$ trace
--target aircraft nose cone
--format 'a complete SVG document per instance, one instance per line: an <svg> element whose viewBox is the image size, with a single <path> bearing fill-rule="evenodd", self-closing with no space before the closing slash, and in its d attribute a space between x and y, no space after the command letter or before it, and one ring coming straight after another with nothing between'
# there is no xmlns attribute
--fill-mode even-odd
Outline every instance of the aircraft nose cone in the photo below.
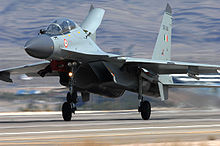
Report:
<svg viewBox="0 0 220 146"><path fill-rule="evenodd" d="M46 59L47 58L51 55L52 55L54 49L54 45L53 41L49 36L45 35L41 35L41 36L36 37L26 42L25 47L24 45L25 50L27 53L28 54L33 57L42 59Z"/></svg>

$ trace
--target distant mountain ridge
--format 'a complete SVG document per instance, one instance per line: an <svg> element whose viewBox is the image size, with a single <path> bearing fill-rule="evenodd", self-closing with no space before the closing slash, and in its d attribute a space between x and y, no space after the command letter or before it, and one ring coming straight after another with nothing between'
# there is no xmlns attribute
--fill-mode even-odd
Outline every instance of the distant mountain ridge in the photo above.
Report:
<svg viewBox="0 0 220 146"><path fill-rule="evenodd" d="M156 39L166 2L163 0L153 1L155 0L141 1L123 0L119 1L115 0L110 1L104 0L95 1L65 0L61 1L55 0L9 0L1 0L0 11L0 48L1 52L0 56L2 60L12 58L16 60L22 57L29 59L22 48L25 42L26 41L37 34L41 28L45 28L51 21L57 17L68 17L80 24L86 15L87 15L90 4L92 3L97 7L101 7L106 9L106 14L100 28L98 29L97 36L98 45L105 51L111 51L114 47L121 55L134 55L138 57L146 57L150 59ZM220 5L218 0L198 0L181 0L183 1L170 0L170 4L173 9L174 25L173 29L172 46L173 50L172 57L175 60L191 61L198 62L220 64L220 46Z"/></svg>

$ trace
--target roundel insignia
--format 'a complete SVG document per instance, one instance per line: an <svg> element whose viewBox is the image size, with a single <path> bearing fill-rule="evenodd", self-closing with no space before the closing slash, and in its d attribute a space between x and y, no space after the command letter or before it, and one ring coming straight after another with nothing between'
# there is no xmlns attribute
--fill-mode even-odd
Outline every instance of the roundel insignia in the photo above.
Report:
<svg viewBox="0 0 220 146"><path fill-rule="evenodd" d="M68 46L68 42L65 38L64 41L64 45L66 49Z"/></svg>

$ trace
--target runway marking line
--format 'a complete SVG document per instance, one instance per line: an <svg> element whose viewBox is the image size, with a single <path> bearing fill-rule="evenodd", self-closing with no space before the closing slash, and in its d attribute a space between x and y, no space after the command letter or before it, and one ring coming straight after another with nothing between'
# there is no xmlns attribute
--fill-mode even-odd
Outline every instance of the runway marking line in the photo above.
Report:
<svg viewBox="0 0 220 146"><path fill-rule="evenodd" d="M0 145L36 145L51 144L61 145L72 144L84 144L84 143L88 145L89 144L90 144L89 140L87 143L87 141L77 142L69 142L63 141L59 142L53 141L55 142L30 142L16 143L9 143L1 144L0 142ZM99 144L103 144L101 145L105 144L109 144L106 142L107 143L103 142L99 142L95 141L94 143L92 142L91 141L92 145L96 144L94 145Z"/></svg>
<svg viewBox="0 0 220 146"><path fill-rule="evenodd" d="M113 131L124 131L135 130L139 130L156 129L166 129L183 128L205 128L216 127L220 127L220 124L217 124L213 125L199 125L179 126L175 126L159 127L144 127L128 128L129 127L121 128L117 128L101 129L84 129L68 130L63 130L53 131L55 130L47 131L43 131L27 132L14 132L4 133L0 133L0 137L2 135L6 136L4 135L19 135L36 134L41 134L58 133L75 133L79 132L77 133L88 132L96 132Z"/></svg>
<svg viewBox="0 0 220 146"><path fill-rule="evenodd" d="M108 137L125 136L130 136L147 135L155 135L172 134L201 134L216 133L220 133L220 130L215 130L217 131L202 131L186 132L164 132L152 133L154 132L146 133L137 133L131 134L133 133L127 134L121 134L105 135L101 135L85 136L78 136L56 137L46 137L30 138L22 138L6 139L0 139L0 141L8 141L29 140L40 140L57 139L68 139L72 138L70 139L77 138L89 138L104 137ZM33 144L33 143L37 144L39 142L22 143L6 143L8 142L3 143L1 142L0 145L13 144L19 145L26 144L26 143L29 144ZM42 143L40 141L39 144L44 144ZM57 144L57 141L56 141L52 142L52 143L56 142Z"/></svg>
<svg viewBox="0 0 220 146"><path fill-rule="evenodd" d="M125 125L134 124L147 124L145 123L149 124L149 123L143 120L139 120L141 121L131 122L127 122L123 123L119 122L107 123L109 122L103 123L93 123L87 124L89 123L81 124L74 124L76 123L68 124L61 124L53 125L55 124L43 125L30 125L24 126L26 125L22 126L10 126L0 127L0 129L13 129L30 128L36 128L51 127L55 127L59 126L63 127L76 126L76 127L81 126L95 126L100 125L98 126L111 125L123 125L127 124ZM220 119L188 119L183 121L183 119L178 119L180 120L175 120L177 122L189 122L206 121L215 122L220 120ZM174 122L174 120L168 120L170 121L165 121L161 122L164 124L167 123ZM154 123L154 120L151 120L152 124Z"/></svg>
<svg viewBox="0 0 220 146"><path fill-rule="evenodd" d="M51 115L62 114L61 111L53 111L49 112L41 111L43 112L39 111L35 111L37 112L0 112L0 116L5 116L22 115ZM137 109L132 109L130 110L104 110L96 111L98 110L90 111L77 111L77 113L87 114L92 113L109 113L126 112L137 112ZM166 113L169 112L181 112L183 111L179 109L177 108L152 108L152 112ZM185 109L184 111L202 111L198 109L187 108L182 108ZM207 111L209 112L210 110L201 110L204 111L204 112ZM217 110L211 110L213 111L220 111L220 110L216 109Z"/></svg>

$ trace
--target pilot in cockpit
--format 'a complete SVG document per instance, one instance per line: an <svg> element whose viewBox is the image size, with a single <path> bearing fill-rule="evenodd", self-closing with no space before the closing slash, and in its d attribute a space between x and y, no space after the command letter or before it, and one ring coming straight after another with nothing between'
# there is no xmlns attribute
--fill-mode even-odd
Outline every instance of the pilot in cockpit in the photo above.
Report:
<svg viewBox="0 0 220 146"><path fill-rule="evenodd" d="M41 34L56 35L58 35L65 34L69 32L73 29L77 27L76 26L74 22L66 18L60 18L55 20L47 27L47 29L46 30L42 30L41 28L40 33Z"/></svg>

